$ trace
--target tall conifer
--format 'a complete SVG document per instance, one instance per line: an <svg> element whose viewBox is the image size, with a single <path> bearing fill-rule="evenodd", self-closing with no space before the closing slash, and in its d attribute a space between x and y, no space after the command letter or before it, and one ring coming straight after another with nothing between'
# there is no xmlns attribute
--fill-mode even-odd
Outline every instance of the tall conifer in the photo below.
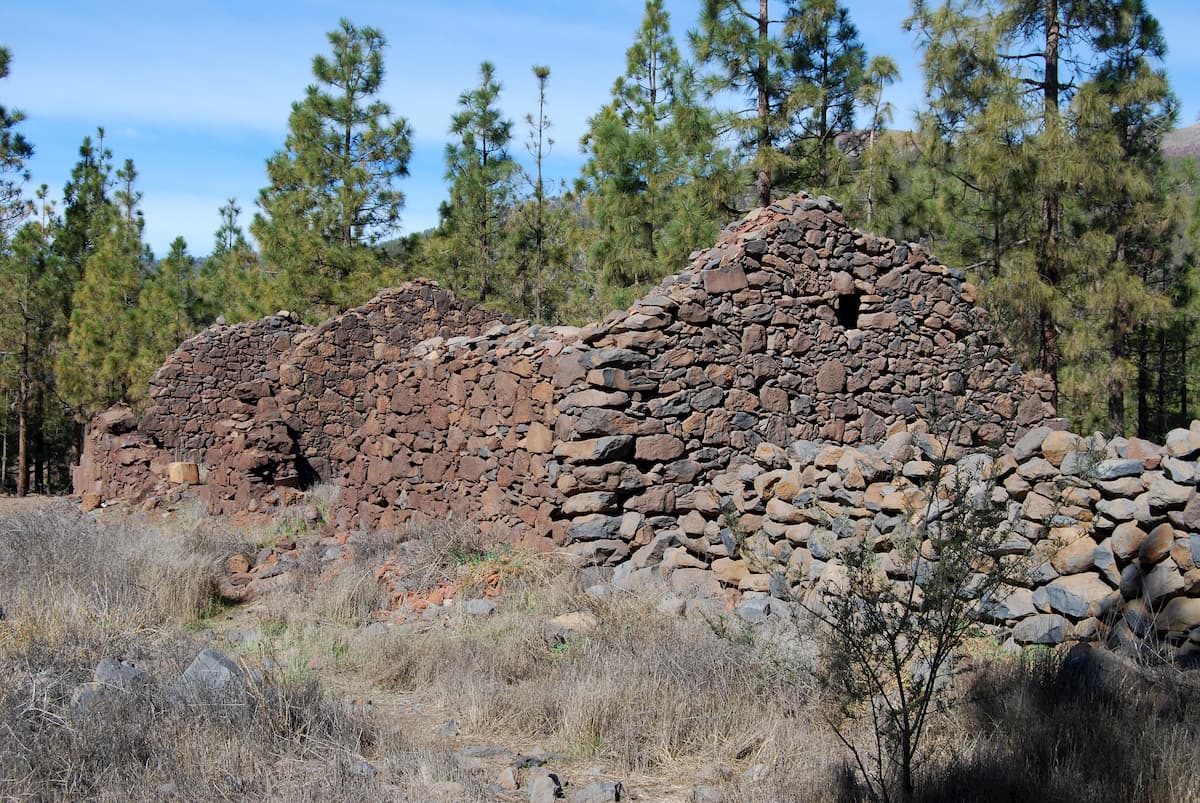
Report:
<svg viewBox="0 0 1200 803"><path fill-rule="evenodd" d="M259 258L247 240L240 224L241 209L233 197L219 208L221 224L215 234L212 252L199 269L196 281L195 296L191 317L199 325L206 326L223 316L229 324L253 319L274 311L268 308L269 300L264 300L266 281Z"/></svg>
<svg viewBox="0 0 1200 803"><path fill-rule="evenodd" d="M138 297L138 303L131 315L131 323L137 333L137 342L129 372L129 395L133 398L140 398L146 393L149 380L165 359L181 342L193 333L195 327L188 312L194 303L194 259L188 254L185 240L178 236L171 244L167 257L159 262L153 271L144 281Z"/></svg>
<svg viewBox="0 0 1200 803"><path fill-rule="evenodd" d="M379 260L367 246L396 229L404 198L393 184L408 173L411 131L405 119L393 116L389 105L378 98L385 73L383 59L386 40L377 28L358 28L344 18L328 36L332 54L315 56L312 66L316 83L308 87L304 99L293 104L285 147L267 161L269 185L261 191L252 232L261 245L265 262L277 275L273 289L274 303L306 313L321 314L355 301L370 290Z"/></svg>
<svg viewBox="0 0 1200 803"><path fill-rule="evenodd" d="M558 187L557 197L551 197L552 186L548 188L544 168L555 141L550 135L552 123L547 110L547 88L551 68L536 64L532 69L538 88L537 112L525 115L528 128L526 147L533 161L532 174L524 173L528 189L524 198L515 203L509 221L505 259L514 278L514 292L510 302L515 313L535 321L557 323L564 296L568 269L568 233L576 220L572 206L564 197L562 186Z"/></svg>
<svg viewBox="0 0 1200 803"><path fill-rule="evenodd" d="M790 63L790 93L788 101L795 127L791 152L797 163L794 169L798 179L808 187L827 188L831 186L840 156L836 137L854 131L856 112L866 77L867 60L866 51L846 8L834 0L789 0L785 26L785 45Z"/></svg>
<svg viewBox="0 0 1200 803"><path fill-rule="evenodd" d="M27 213L28 205L22 197L22 185L30 178L24 162L33 155L33 147L16 128L24 119L24 114L18 110L10 110L0 103L0 241L6 240L10 229ZM9 74L11 54L7 47L0 47L0 79L6 78Z"/></svg>
<svg viewBox="0 0 1200 803"><path fill-rule="evenodd" d="M742 147L752 155L752 166L755 173L755 196L760 207L770 205L776 174L794 164L782 149L788 140L789 125L788 98L790 91L787 60L783 43L778 30L784 18L772 18L768 0L758 0L757 7L737 0L704 0L698 28L689 34L696 58L716 70L707 80L711 93L732 91L751 101L751 108L737 111L732 118L732 125L738 133Z"/></svg>
<svg viewBox="0 0 1200 803"><path fill-rule="evenodd" d="M696 98L698 83L690 68L684 64L669 29L669 17L660 0L648 0L641 27L626 54L627 70L614 84L611 100L592 119L581 144L590 157L583 170L585 206L597 229L591 255L605 284L621 288L651 281L680 268L690 251L714 239L729 198L733 195L734 171L729 155L717 145L717 119Z"/></svg>
<svg viewBox="0 0 1200 803"><path fill-rule="evenodd" d="M83 277L74 288L66 348L58 355L57 368L62 394L76 409L81 418L86 418L113 403L131 398L132 367L137 355L138 335L134 316L149 255L142 241L143 221L139 207L140 193L135 190L136 172L129 160L117 174L119 188L115 195L119 203L103 205L92 221L93 243L83 265Z"/></svg>
<svg viewBox="0 0 1200 803"><path fill-rule="evenodd" d="M438 236L431 246L442 278L452 290L464 293L485 305L511 282L512 276L501 275L505 223L513 199L517 166L509 152L513 122L504 116L498 105L502 85L496 77L494 65L484 60L479 67L479 85L461 94L458 100L459 110L453 115L450 130L456 139L445 147L446 177L450 184L450 200L442 206Z"/></svg>

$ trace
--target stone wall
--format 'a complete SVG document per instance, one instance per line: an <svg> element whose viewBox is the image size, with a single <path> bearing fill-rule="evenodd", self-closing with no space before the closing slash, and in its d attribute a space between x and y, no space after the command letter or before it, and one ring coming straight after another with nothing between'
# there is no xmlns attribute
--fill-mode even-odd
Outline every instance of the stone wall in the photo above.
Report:
<svg viewBox="0 0 1200 803"><path fill-rule="evenodd" d="M138 419L130 408L118 404L90 420L85 436L79 464L72 468L73 487L76 494L82 497L92 495L104 499L135 499L156 488L158 482L166 477L168 457L164 451L137 432Z"/></svg>
<svg viewBox="0 0 1200 803"><path fill-rule="evenodd" d="M920 249L852 231L833 202L801 195L753 212L724 231L718 243L634 306L581 329L548 329L510 320L456 299L432 282L410 282L311 330L277 317L235 330L264 334L257 339L213 329L184 344L155 378L154 404L138 424L144 469L130 472L127 446L120 459L96 458L80 477L104 495L154 495L154 483L132 483L118 473L157 478L151 466L182 457L200 461L209 508L221 512L285 502L292 490L318 480L335 480L343 490L338 515L345 526L385 527L420 516L471 515L499 537L636 544L696 513L696 492L763 442L783 446L801 437L867 444L941 413L966 422L959 439L963 445L1011 442L1020 431L1053 417L1048 382L1020 372L975 306L973 287ZM92 438L117 437L98 426Z"/></svg>
<svg viewBox="0 0 1200 803"><path fill-rule="evenodd" d="M1039 426L999 453L967 452L921 430L898 432L878 445L847 446L798 440L785 449L765 442L695 493L695 506L674 528L657 530L643 546L620 541L574 550L612 567L614 584L630 589L663 588L675 599L715 598L753 617L794 598L819 607L822 589L843 575L839 553L866 545L890 580L909 580L937 556L924 541L917 558L896 548L899 543L949 515L949 488L960 478L978 503L986 499L1004 515L990 559L1008 561L1022 580L985 604L986 619L1017 645L1101 639L1135 652L1153 648L1200 666L1200 499L1197 494L1200 421L1187 430L1174 430L1163 447L1136 439L1089 437Z"/></svg>
<svg viewBox="0 0 1200 803"><path fill-rule="evenodd" d="M337 477L341 470L332 457L333 449L356 435L369 408L364 399L364 381L382 366L404 363L413 345L430 338L472 338L499 324L512 322L509 316L484 309L458 298L428 280L416 280L394 289L385 290L365 304L321 324L299 340L285 358L279 372L279 407L284 410L286 423L297 435L299 451L305 455L317 476L327 480Z"/></svg>
<svg viewBox="0 0 1200 803"><path fill-rule="evenodd" d="M914 560L897 547L926 514L948 515L946 485L960 476L1004 512L1003 538L988 557L1028 567L1024 581L987 604L989 625L1017 645L1101 638L1138 650L1149 644L1200 661L1200 425L1172 432L1165 445L1072 435L1055 419L1047 381L1021 372L974 303L974 288L922 250L850 230L831 201L800 196L754 211L633 307L582 328L538 327L478 309L428 282L410 282L311 330L286 315L236 327L213 327L185 343L156 375L145 415L115 407L92 422L75 488L110 498L170 499L180 494L168 466L181 458L200 462L200 494L215 513L289 504L312 481L333 480L340 489L333 513L342 528L396 527L419 518L470 517L495 539L564 548L626 588L657 587L684 604L704 598L754 617L796 596L818 605L822 587L837 580L841 550L866 545L890 579L905 580L939 557L927 547Z"/></svg>
<svg viewBox="0 0 1200 803"><path fill-rule="evenodd" d="M223 441L234 423L245 429L245 422L277 411L273 396L280 358L309 329L289 313L231 326L219 323L184 341L150 380L149 405L139 418L128 408L120 405L94 418L86 432L79 466L73 468L73 484L76 495L95 494L107 499L136 498L166 490L168 464L182 460L207 465L212 446Z"/></svg>
<svg viewBox="0 0 1200 803"><path fill-rule="evenodd" d="M159 497L174 491L166 482L169 463L186 460L199 464L202 483L199 492L213 513L227 513L285 503L300 487L338 475L343 467L330 465L331 446L355 434L362 421L361 380L379 365L405 361L412 345L434 335L453 337L477 334L484 328L510 319L456 299L432 282L419 280L382 292L363 305L312 329L287 312L254 322L210 327L182 343L150 381L150 404L139 419L123 407L97 417L87 431L82 461L73 474L76 494L94 493L109 499Z"/></svg>
<svg viewBox="0 0 1200 803"><path fill-rule="evenodd" d="M150 381L150 404L138 423L138 431L177 460L199 461L214 441L216 423L234 414L252 414L261 399L270 399L279 376L279 360L311 329L292 315L273 315L255 322L232 325L216 324L190 338L171 354Z"/></svg>
<svg viewBox="0 0 1200 803"><path fill-rule="evenodd" d="M1032 571L1024 584L990 605L989 619L1017 644L1104 637L1134 645L1161 634L1186 653L1200 619L1200 504L1196 494L1200 425L1173 432L1164 447L1136 440L1072 436L1054 416L1048 381L1020 371L975 304L973 287L920 249L852 231L829 200L798 196L753 212L633 307L581 328L533 326L463 303L431 282L410 282L311 330L286 315L236 327L213 327L185 343L156 375L145 415L115 407L92 422L76 477L76 492L154 501L179 495L168 465L182 458L200 463L200 494L215 513L289 504L309 483L330 479L340 487L333 513L342 528L390 528L421 518L470 517L496 539L565 548L631 588L655 585L681 597L707 595L729 605L769 607L773 595L812 595L838 574L838 550L865 542L894 580L920 569L895 549L897 534L914 525L913 511L945 512L940 498L923 507L937 480L968 473L1006 513L1005 538L993 558L1027 561Z"/></svg>
<svg viewBox="0 0 1200 803"><path fill-rule="evenodd" d="M801 196L756 211L723 232L718 243L640 302L584 333L589 350L579 354L575 379L559 396L556 455L563 463L557 486L564 496L571 541L613 541L620 532L667 529L696 510L696 489L764 442L784 446L798 439L820 439L844 444L877 443L896 430L939 417L963 422L955 438L960 445L1000 444L1054 416L1046 380L1021 373L974 303L975 291L958 272L942 266L919 247L899 245L851 230L831 203Z"/></svg>
<svg viewBox="0 0 1200 803"><path fill-rule="evenodd" d="M578 349L571 331L517 324L499 327L478 338L431 339L414 348L408 361L382 364L359 385L367 413L359 430L334 448L333 461L346 467L338 479L340 487L338 514L343 525L371 528L396 526L417 517L440 519L450 515L474 520L498 539L541 543L547 538L561 542L563 524L555 522L562 499L555 487L554 430L559 413L554 404L563 380L556 373L561 360Z"/></svg>

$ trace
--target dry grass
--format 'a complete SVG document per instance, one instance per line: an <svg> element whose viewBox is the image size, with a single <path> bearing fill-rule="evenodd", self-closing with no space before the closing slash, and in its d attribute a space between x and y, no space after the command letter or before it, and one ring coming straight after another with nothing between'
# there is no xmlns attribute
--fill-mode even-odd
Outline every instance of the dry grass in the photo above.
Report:
<svg viewBox="0 0 1200 803"><path fill-rule="evenodd" d="M781 634L762 632L739 639L723 638L705 621L675 619L654 613L654 599L623 594L600 602L576 590L568 569L556 574L545 568L503 596L499 612L484 619L458 613L446 627L396 634L371 646L364 667L382 685L417 694L439 706L452 707L467 732L504 735L507 739L540 744L582 760L603 761L616 772L668 772L707 762L750 763L786 750L798 740L811 742L823 738L812 729L813 712L808 710L810 674L785 669L805 660L791 644L780 644ZM558 640L549 619L571 611L589 611L603 622L596 629ZM794 661L780 661L786 649Z"/></svg>
<svg viewBox="0 0 1200 803"><path fill-rule="evenodd" d="M317 685L273 680L258 688L245 704L186 701L172 692L170 684L200 646L193 640L112 643L77 633L51 644L32 640L24 650L6 653L0 661L7 682L0 693L0 729L7 737L0 741L0 797L7 799L113 799L150 800L177 793L182 799L283 798L316 800L370 794L373 781L353 772L359 755L372 747L375 735L367 719L323 695ZM86 710L72 704L73 690L90 679L92 666L104 655L139 656L157 679L134 693L118 693ZM279 773L279 762L291 762L297 774ZM317 772L318 763L332 771Z"/></svg>
<svg viewBox="0 0 1200 803"><path fill-rule="evenodd" d="M929 769L924 780L925 801L989 801L1035 799L1052 803L1104 799L1159 803L1200 801L1200 781L1193 770L1200 762L1200 682L1171 668L1143 668L1106 656L1096 664L1036 651L1019 656L989 661L973 676L966 703L942 736L958 743L952 759Z"/></svg>
<svg viewBox="0 0 1200 803"><path fill-rule="evenodd" d="M194 513L177 516L172 527L81 517L65 505L0 517L0 788L2 799L520 800L488 788L497 766L480 771L454 752L461 745L498 745L519 753L543 746L568 778L597 766L648 800L689 800L693 785L718 786L733 803L864 800L824 719L831 710L820 690L821 662L803 626L739 627L728 619L676 618L656 613L656 598L621 594L597 600L580 591L577 571L552 556L531 556L489 546L463 525L351 539L348 558L330 563L301 543L300 562L265 600L229 611L213 602L214 573L226 554L261 540ZM1200 760L1200 691L1188 675L1130 667L1099 673L1082 672L1044 651L1012 657L991 653L963 683L966 701L937 724L934 759L922 769L919 801L1099 800L1200 802L1193 769ZM259 638L242 653L269 678L244 706L183 703L170 689L183 667L227 627L258 629ZM382 600L374 571L384 559L409 570L401 580L417 591L453 582L461 596L441 617L399 625L383 636L359 637ZM153 682L85 713L72 706L71 695L103 657L130 659L149 670ZM505 589L494 615L469 616L462 595L481 592L498 575ZM602 622L586 632L562 635L550 621L558 614L590 612ZM349 706L324 691L327 680L376 705ZM433 736L438 723L454 718L462 735L449 741ZM312 658L324 655L336 660L314 668ZM438 798L437 784L459 784Z"/></svg>
<svg viewBox="0 0 1200 803"><path fill-rule="evenodd" d="M184 667L209 643L222 610L214 595L216 571L227 554L247 548L242 537L215 521L187 514L160 528L138 519L104 520L82 516L64 502L0 517L0 705L0 799L9 800L362 800L419 800L434 783L450 780L463 784L465 800L488 800L480 780L461 768L449 752L415 738L369 709L349 706L329 696L312 676L258 666L265 679L243 703L182 697L173 689ZM307 607L295 605L314 578L301 570L287 593L297 612L295 622L308 615L332 631L337 621L356 623L378 590L361 579L370 575L364 560L348 561L343 579L330 583ZM111 694L94 706L82 708L71 699L102 658L127 660L149 671L150 680L136 691Z"/></svg>
<svg viewBox="0 0 1200 803"><path fill-rule="evenodd" d="M113 527L79 515L67 504L54 504L37 510L0 518L0 606L6 614L6 626L0 639L48 638L61 629L85 626L113 634L135 633L158 627L166 622L194 622L212 613L216 606L215 574L218 561L237 543L228 532L212 526L165 530L132 520Z"/></svg>

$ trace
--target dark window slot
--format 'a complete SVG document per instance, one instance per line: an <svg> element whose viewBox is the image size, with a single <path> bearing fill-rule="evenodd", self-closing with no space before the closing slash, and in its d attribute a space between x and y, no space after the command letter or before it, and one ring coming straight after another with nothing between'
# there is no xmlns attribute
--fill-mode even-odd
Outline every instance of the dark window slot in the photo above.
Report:
<svg viewBox="0 0 1200 803"><path fill-rule="evenodd" d="M860 295L856 294L840 294L836 308L836 313L839 324L846 329L856 329L858 325L858 320L861 302Z"/></svg>

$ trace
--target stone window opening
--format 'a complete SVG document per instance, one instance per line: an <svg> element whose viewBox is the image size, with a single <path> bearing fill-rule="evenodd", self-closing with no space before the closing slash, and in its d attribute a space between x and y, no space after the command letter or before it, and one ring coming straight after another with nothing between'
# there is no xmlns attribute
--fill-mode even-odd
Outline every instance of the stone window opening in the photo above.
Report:
<svg viewBox="0 0 1200 803"><path fill-rule="evenodd" d="M835 310L838 322L845 329L857 329L861 302L861 295L857 293L839 294Z"/></svg>

